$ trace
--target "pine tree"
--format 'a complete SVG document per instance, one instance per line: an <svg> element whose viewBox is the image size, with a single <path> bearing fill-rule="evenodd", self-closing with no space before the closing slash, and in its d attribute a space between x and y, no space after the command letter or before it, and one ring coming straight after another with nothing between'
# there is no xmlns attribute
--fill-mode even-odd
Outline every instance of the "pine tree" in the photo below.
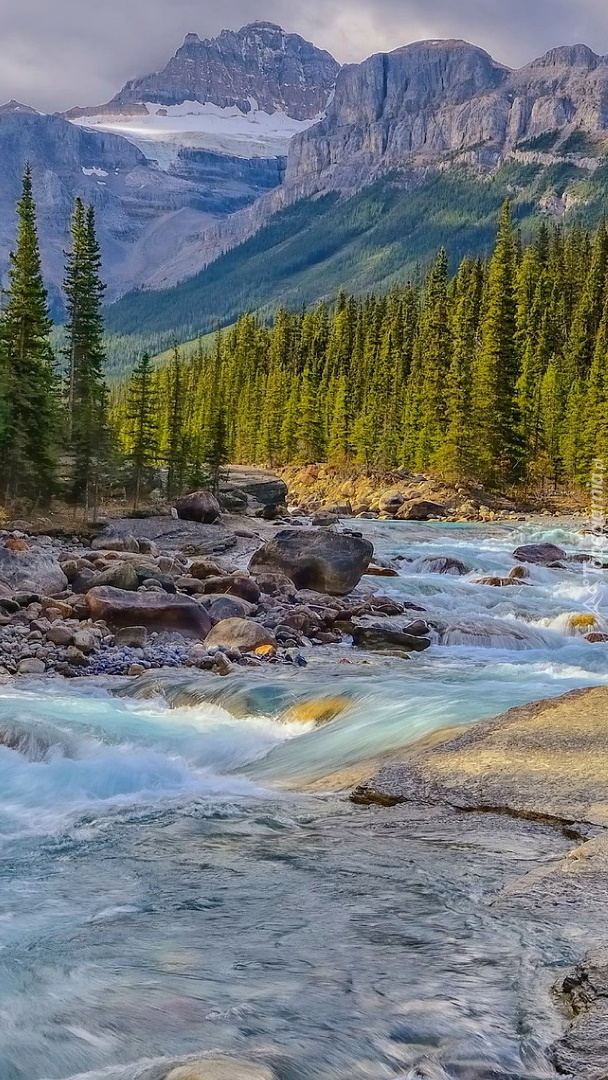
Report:
<svg viewBox="0 0 608 1080"><path fill-rule="evenodd" d="M129 481L133 489L133 510L138 509L143 481L157 463L159 454L158 410L159 406L151 360L148 354L144 354L134 371L129 384L126 411L129 441L128 470Z"/></svg>
<svg viewBox="0 0 608 1080"><path fill-rule="evenodd" d="M167 439L166 452L167 476L166 488L168 498L172 499L183 493L188 463L188 453L185 414L186 409L187 376L184 362L177 346L175 346L172 361L168 371L167 386Z"/></svg>
<svg viewBox="0 0 608 1080"><path fill-rule="evenodd" d="M28 164L23 178L22 195L17 207L18 231L16 248L10 255L9 285L5 309L0 322L0 340L1 380L5 394L5 402L0 419L0 437L2 441L2 457L1 476L7 500L21 494L48 500L56 484L58 428L57 383L49 337L52 325L42 276L31 171Z"/></svg>
<svg viewBox="0 0 608 1080"><path fill-rule="evenodd" d="M87 509L97 504L98 490L110 457L111 439L107 421L107 388L104 375L105 353L103 340L104 328L102 309L105 286L101 279L101 255L96 233L95 213L93 207L86 208L79 198L75 205L72 222L71 247L67 257L64 284L67 319L68 394L67 399L68 433L73 456L72 493L77 500L83 499Z"/></svg>
<svg viewBox="0 0 608 1080"><path fill-rule="evenodd" d="M474 366L472 397L473 445L478 479L496 485L516 481L521 476L523 465L515 397L515 389L519 373L519 362L516 339L515 257L510 205L506 203L501 213L497 241L489 267L480 331L479 347Z"/></svg>

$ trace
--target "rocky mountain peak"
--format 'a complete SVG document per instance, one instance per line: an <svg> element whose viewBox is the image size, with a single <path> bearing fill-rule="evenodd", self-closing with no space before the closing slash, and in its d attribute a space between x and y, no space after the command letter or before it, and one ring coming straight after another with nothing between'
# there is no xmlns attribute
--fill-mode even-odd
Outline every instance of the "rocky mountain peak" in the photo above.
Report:
<svg viewBox="0 0 608 1080"><path fill-rule="evenodd" d="M532 68L582 68L589 71L594 70L602 60L592 49L582 43L570 46L565 46L554 48L528 66Z"/></svg>
<svg viewBox="0 0 608 1080"><path fill-rule="evenodd" d="M163 70L131 81L101 110L115 113L127 107L137 107L146 102L168 107L191 101L209 103L221 108L237 107L244 113L251 111L253 100L260 109L270 114L281 111L296 120L312 120L325 110L340 66L332 56L296 34L289 34L273 23L260 22L246 25L237 31L224 31L215 39L202 39L195 33L188 34L182 45Z"/></svg>
<svg viewBox="0 0 608 1080"><path fill-rule="evenodd" d="M38 115L38 111L26 104L21 103L12 98L10 101L0 106L0 114L4 115L9 114L31 114Z"/></svg>

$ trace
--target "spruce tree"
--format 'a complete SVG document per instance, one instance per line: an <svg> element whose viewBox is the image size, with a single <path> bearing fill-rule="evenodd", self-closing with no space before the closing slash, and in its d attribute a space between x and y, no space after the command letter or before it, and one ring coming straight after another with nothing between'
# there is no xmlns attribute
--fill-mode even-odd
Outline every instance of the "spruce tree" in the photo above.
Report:
<svg viewBox="0 0 608 1080"><path fill-rule="evenodd" d="M97 503L98 491L109 462L111 442L107 419L107 389L104 373L105 366L104 327L102 308L105 287L101 278L101 255L96 233L94 207L87 207L77 198L72 221L71 246L67 256L64 286L67 319L66 324L67 341L66 354L68 360L67 425L73 458L72 475L72 494L75 499L83 500L87 509Z"/></svg>
<svg viewBox="0 0 608 1080"><path fill-rule="evenodd" d="M523 469L522 450L519 436L515 392L519 371L519 361L516 338L515 253L510 206L507 202L502 209L495 249L489 265L479 337L479 346L474 365L472 395L473 448L478 479L490 484L499 485L518 481Z"/></svg>
<svg viewBox="0 0 608 1080"><path fill-rule="evenodd" d="M10 256L9 284L4 311L0 323L0 345L1 379L5 396L4 407L0 416L0 437L2 441L2 460L1 471L3 490L8 500L20 495L48 499L54 490L57 470L58 416L57 383L49 337L52 324L42 275L31 170L28 164L23 178L22 195L17 207L18 231L16 247Z"/></svg>
<svg viewBox="0 0 608 1080"><path fill-rule="evenodd" d="M151 360L148 354L144 354L134 371L129 384L126 411L129 442L128 465L128 478L133 491L133 509L137 510L139 506L143 481L157 463L159 452L158 398Z"/></svg>

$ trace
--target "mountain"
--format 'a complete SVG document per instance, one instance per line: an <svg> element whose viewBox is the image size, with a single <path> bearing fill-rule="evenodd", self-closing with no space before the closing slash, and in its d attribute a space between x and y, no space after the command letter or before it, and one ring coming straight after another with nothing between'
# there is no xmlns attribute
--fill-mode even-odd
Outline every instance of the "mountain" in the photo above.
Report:
<svg viewBox="0 0 608 1080"><path fill-rule="evenodd" d="M490 243L497 209L504 198L511 198L524 229L536 217L595 220L603 215L608 184L608 60L582 45L555 49L516 72L464 41L431 41L418 43L342 68L324 118L291 141L283 185L207 231L173 262L167 261L149 281L159 292L127 297L110 314L110 324L117 334L147 326L164 336L180 311L189 313L188 332L205 331L234 317L236 304L270 311L277 303L299 303L334 294L342 287L360 289L387 287L398 277L411 273L444 243L456 255L484 251Z"/></svg>
<svg viewBox="0 0 608 1080"><path fill-rule="evenodd" d="M234 33L226 31L214 41L202 41L192 33L162 72L130 82L106 107L72 110L64 116L43 114L14 100L0 107L0 265L2 274L15 238L14 207L25 162L32 163L44 267L55 312L60 315L59 293L73 201L77 194L96 206L109 300L147 284L162 264L177 265L210 226L247 206L282 182L289 143L318 117L328 102L339 66L333 58L302 39L269 24L257 24Z"/></svg>
<svg viewBox="0 0 608 1080"><path fill-rule="evenodd" d="M286 157L292 137L320 118L327 106L340 66L334 58L297 35L287 33L274 24L259 22L244 27L238 31L224 31L214 40L201 40L197 34L188 34L181 48L162 71L130 81L106 106L70 110L65 117L83 126L123 134L163 167L180 168L182 150L204 151L246 159Z"/></svg>

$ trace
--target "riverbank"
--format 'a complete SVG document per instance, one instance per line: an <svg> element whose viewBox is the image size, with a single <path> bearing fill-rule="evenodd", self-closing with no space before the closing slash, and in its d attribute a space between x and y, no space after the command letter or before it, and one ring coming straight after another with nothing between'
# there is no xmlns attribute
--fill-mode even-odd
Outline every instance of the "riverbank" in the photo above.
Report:
<svg viewBox="0 0 608 1080"><path fill-rule="evenodd" d="M486 724L479 724L454 737L453 733L439 734L433 746L412 747L406 762L386 766L376 776L353 791L352 800L359 805L397 806L410 803L444 807L458 813L465 811L481 822L499 815L553 825L575 842L569 856L509 886L508 894L525 893L531 906L538 904L541 890L544 904L552 907L556 917L581 925L604 906L608 890L608 688L572 692L560 698L517 708ZM594 941L594 950L584 957L574 970L557 979L553 993L565 1023L565 1033L554 1045L550 1056L561 1075L604 1078L608 1040L608 931L602 930Z"/></svg>

